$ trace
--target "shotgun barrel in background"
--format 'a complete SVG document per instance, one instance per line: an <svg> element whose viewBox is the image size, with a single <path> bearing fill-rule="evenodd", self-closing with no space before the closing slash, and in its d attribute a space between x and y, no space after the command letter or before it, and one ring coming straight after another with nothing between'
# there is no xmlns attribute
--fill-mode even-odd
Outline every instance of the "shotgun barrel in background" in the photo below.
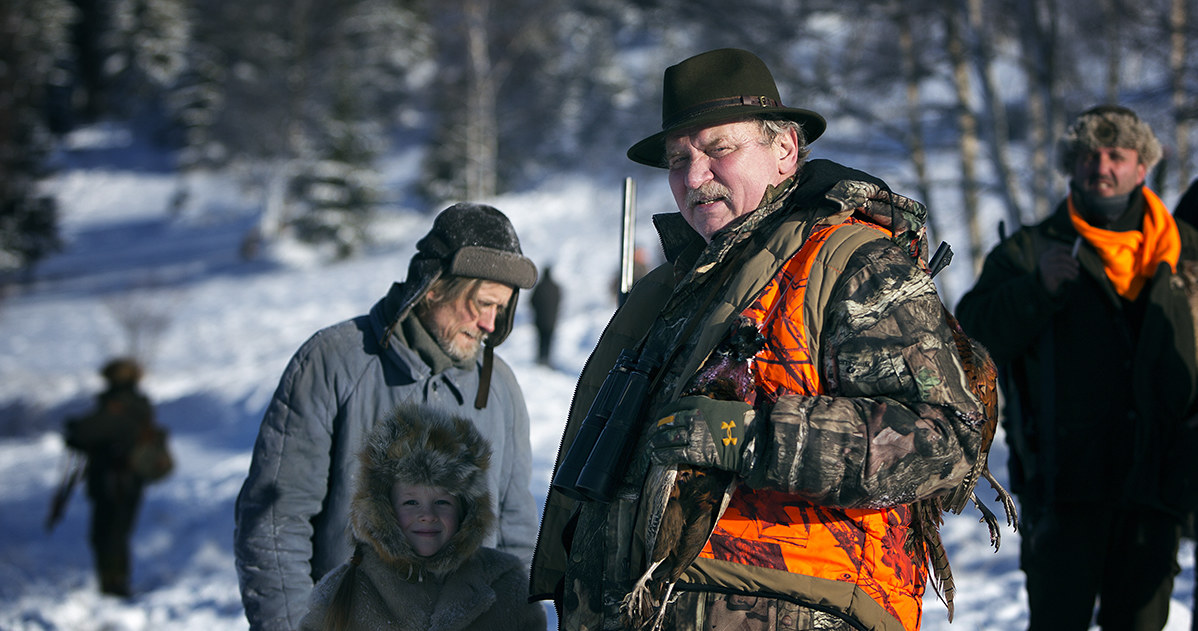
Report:
<svg viewBox="0 0 1198 631"><path fill-rule="evenodd" d="M67 457L63 475L52 497L50 507L44 524L45 532L51 532L62 519L74 489L83 476L86 465L86 457L72 449L68 449Z"/></svg>
<svg viewBox="0 0 1198 631"><path fill-rule="evenodd" d="M619 279L619 287L618 306L623 305L634 281L635 229L635 207L636 187L635 180L630 177L625 177L624 187L621 250L621 265Z"/></svg>

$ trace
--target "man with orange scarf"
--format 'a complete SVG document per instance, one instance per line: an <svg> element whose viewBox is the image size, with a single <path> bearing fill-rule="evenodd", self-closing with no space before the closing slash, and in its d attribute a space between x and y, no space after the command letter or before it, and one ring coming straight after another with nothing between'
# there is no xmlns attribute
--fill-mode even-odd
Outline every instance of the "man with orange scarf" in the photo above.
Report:
<svg viewBox="0 0 1198 631"><path fill-rule="evenodd" d="M1194 413L1198 376L1194 322L1180 271L1198 259L1198 231L1175 221L1159 198L1144 185L1146 174L1161 159L1161 146L1148 124L1127 108L1106 105L1089 109L1075 120L1060 140L1061 170L1070 177L1070 193L1051 216L1006 238L988 256L975 287L960 300L957 316L967 332L985 345L1002 368L1011 484L1021 502L1021 566L1027 577L1031 629L1089 629L1097 600L1101 603L1096 621L1104 629L1161 630L1167 620L1187 485L1193 430L1187 426Z"/></svg>

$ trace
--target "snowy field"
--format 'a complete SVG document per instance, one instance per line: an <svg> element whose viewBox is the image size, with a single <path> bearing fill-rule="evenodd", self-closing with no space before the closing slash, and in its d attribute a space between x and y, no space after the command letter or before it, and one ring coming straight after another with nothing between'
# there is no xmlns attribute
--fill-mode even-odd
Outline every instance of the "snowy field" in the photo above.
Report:
<svg viewBox="0 0 1198 631"><path fill-rule="evenodd" d="M231 179L196 176L184 207L170 211L178 182L149 155L136 155L119 133L83 133L52 188L60 203L66 248L37 268L37 281L0 299L0 512L0 631L239 631L248 628L242 612L232 554L233 503L249 465L251 449L264 408L291 353L316 329L367 310L404 273L416 239L428 229L430 217L398 208L383 218L375 232L379 244L363 257L331 265L317 265L311 252L281 243L248 262L239 256L240 239L257 220L258 201ZM551 264L566 293L552 369L536 365L530 312L520 309L513 333L499 350L522 382L531 413L534 462L533 492L542 502L577 373L616 304L609 290L618 265L620 189L581 180L558 179L530 193L487 200L512 218L527 254L540 265ZM65 415L85 410L102 384L96 370L109 357L127 350L128 334L119 322L132 316L143 323L149 364L144 386L169 430L178 465L170 479L148 489L134 539L133 598L126 601L98 595L86 538L88 505L77 491L61 524L50 533L43 528L48 502L66 459L58 430ZM928 630L1015 630L1026 626L1026 599L1017 563L1018 535L1006 529L998 553L989 546L987 531L970 508L963 516L948 516L943 533L956 579L956 619L949 625L944 608L929 591L923 625ZM1189 630L1194 575L1192 542L1184 542L1168 630ZM662 181L639 182L638 242L657 250L648 217L673 207ZM399 156L389 163L387 176L398 182L417 170L414 158ZM992 455L992 469L1004 480L1006 454L1000 438ZM110 155L135 154L122 168L112 167Z"/></svg>

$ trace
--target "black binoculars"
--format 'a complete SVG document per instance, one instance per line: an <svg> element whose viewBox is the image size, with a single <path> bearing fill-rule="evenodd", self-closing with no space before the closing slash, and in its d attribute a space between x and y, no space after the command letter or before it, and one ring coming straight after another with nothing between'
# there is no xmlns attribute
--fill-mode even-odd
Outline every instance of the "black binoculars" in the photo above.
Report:
<svg viewBox="0 0 1198 631"><path fill-rule="evenodd" d="M553 481L553 488L576 500L611 501L617 483L624 473L628 458L638 436L639 424L652 373L657 368L657 362L650 359L639 359L633 351L625 349L609 372L559 467Z"/></svg>

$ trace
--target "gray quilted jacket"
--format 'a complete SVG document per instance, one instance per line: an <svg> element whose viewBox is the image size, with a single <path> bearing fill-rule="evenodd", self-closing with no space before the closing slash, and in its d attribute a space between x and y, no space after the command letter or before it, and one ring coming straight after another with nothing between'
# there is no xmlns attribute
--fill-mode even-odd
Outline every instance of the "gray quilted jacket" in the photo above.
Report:
<svg viewBox="0 0 1198 631"><path fill-rule="evenodd" d="M488 480L498 519L498 527L482 544L514 555L528 567L536 539L538 510L530 490L531 462L528 412L511 367L495 356L492 369L488 404L477 410L474 404L480 381L481 361L465 369L451 364L432 367L427 358L436 356L435 345L414 317L408 317L410 289L398 283L368 313L317 332L299 349L288 364L262 422L248 476L236 502L234 546L242 598L252 630L296 629L304 615L314 583L350 556L352 550L347 529L350 502L359 465L356 455L378 419L385 418L399 403L410 402L443 406L451 413L471 419L492 446L493 454Z"/></svg>

